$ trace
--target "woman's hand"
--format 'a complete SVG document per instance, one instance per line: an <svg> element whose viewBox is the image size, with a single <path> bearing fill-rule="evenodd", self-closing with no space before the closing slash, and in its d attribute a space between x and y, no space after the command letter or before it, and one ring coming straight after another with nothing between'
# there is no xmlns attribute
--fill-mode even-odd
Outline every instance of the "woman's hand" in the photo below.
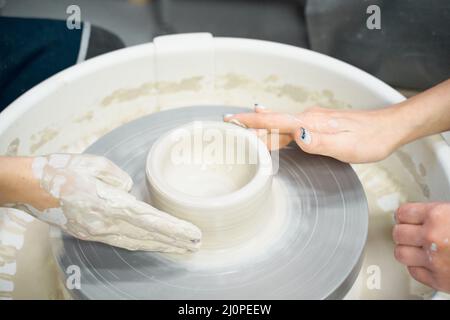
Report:
<svg viewBox="0 0 450 320"><path fill-rule="evenodd" d="M271 112L260 106L255 106L255 113L246 113L224 116L224 121L255 129L255 133L265 140L270 149L284 146L293 140L306 152L329 156L345 162L355 163L372 162L384 159L400 146L425 136L450 130L450 79L434 87L398 104L383 109L365 110L335 110L316 107L307 110L301 113L292 114Z"/></svg>
<svg viewBox="0 0 450 320"><path fill-rule="evenodd" d="M265 141L270 149L287 146L293 139L305 152L329 156L345 162L355 163L372 162L383 159L393 152L402 142L404 132L402 128L395 108L389 108L365 111L337 110L315 107L309 109L304 112L295 114L276 113L256 105L254 113L244 113L233 115L226 115L223 120L254 129L255 133Z"/></svg>
<svg viewBox="0 0 450 320"><path fill-rule="evenodd" d="M6 199L0 199L0 203L9 202L8 206L26 210L38 219L59 227L75 237L85 240L97 241L132 250L141 250L183 253L189 251L195 251L200 245L201 231L192 224L174 217L138 200L129 193L133 183L131 177L106 158L90 155L59 154L33 158L10 158L6 165L10 167L9 172L3 173L9 182L7 186L3 186Z"/></svg>
<svg viewBox="0 0 450 320"><path fill-rule="evenodd" d="M397 260L408 267L408 270L412 277L418 281L423 283L438 290L450 293L450 203L408 203L401 206L396 213L396 218L397 224L393 230L393 237L396 244L395 253Z"/></svg>

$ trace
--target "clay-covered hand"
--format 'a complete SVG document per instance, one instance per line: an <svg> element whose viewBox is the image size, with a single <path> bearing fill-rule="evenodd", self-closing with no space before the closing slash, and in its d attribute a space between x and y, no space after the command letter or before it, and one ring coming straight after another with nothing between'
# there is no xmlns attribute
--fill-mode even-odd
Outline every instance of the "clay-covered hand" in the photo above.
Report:
<svg viewBox="0 0 450 320"><path fill-rule="evenodd" d="M33 158L24 158L30 162L32 178L25 176L25 180L30 180L25 189L20 191L28 194L28 198L12 206L25 210L41 220L57 226L75 237L85 240L97 241L132 250L140 250L182 253L195 250L199 247L201 238L201 231L192 224L174 217L153 207L146 203L139 201L129 193L133 183L131 177L106 158L90 155L64 154L52 154L52 155Z"/></svg>
<svg viewBox="0 0 450 320"><path fill-rule="evenodd" d="M285 146L294 140L304 152L329 156L345 162L355 163L372 162L385 158L397 148L401 142L402 132L399 128L393 109L389 108L365 111L343 110L338 110L316 107L311 108L301 113L292 114L288 113L277 113L256 105L254 113L244 113L224 116L224 121L234 123L245 127L254 129L255 133L263 139L270 149L280 148Z"/></svg>
<svg viewBox="0 0 450 320"><path fill-rule="evenodd" d="M401 206L396 212L396 219L397 223L393 230L393 237L396 244L395 252L395 256L397 260L408 267L408 271L414 279L438 290L450 293L450 203L408 203Z"/></svg>

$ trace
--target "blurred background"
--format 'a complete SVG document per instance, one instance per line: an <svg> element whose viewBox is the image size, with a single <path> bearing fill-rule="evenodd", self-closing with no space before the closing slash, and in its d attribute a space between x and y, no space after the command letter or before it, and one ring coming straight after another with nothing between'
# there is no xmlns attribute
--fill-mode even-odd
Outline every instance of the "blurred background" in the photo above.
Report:
<svg viewBox="0 0 450 320"><path fill-rule="evenodd" d="M63 20L67 19L66 8L74 3L80 7L83 21L88 21L115 34L128 46L149 42L156 36L164 34L206 31L212 32L216 36L225 36L248 37L276 41L301 46L307 46L307 40L305 23L303 15L304 1L291 0L143 0L0 0L2 16L49 18Z"/></svg>
<svg viewBox="0 0 450 320"><path fill-rule="evenodd" d="M426 89L448 78L450 74L450 1L446 0L225 0L0 0L0 93L0 110L32 86L55 73L78 62L110 51L151 41L156 36L167 34L193 32L210 32L215 36L245 37L279 42L310 49L327 54L361 68L397 88L407 95ZM82 30L68 30L65 22L68 17L67 8L75 3L80 9ZM380 7L381 29L369 29L366 24L368 18L367 7L374 4ZM87 43L82 53L83 41ZM28 76L20 75L25 70Z"/></svg>

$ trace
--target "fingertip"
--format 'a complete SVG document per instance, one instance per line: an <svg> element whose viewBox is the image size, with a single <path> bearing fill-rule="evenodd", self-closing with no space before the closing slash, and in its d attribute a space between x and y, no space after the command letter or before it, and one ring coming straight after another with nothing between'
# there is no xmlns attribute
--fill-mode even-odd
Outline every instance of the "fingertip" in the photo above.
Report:
<svg viewBox="0 0 450 320"><path fill-rule="evenodd" d="M187 253L194 253L198 251L199 251L199 250L201 246L201 242L200 242L193 247L187 249Z"/></svg>
<svg viewBox="0 0 450 320"><path fill-rule="evenodd" d="M257 114L258 113L270 112L270 110L268 110L265 106L258 104L260 103L255 103L254 106L254 110Z"/></svg>
<svg viewBox="0 0 450 320"><path fill-rule="evenodd" d="M223 114L223 120L227 122L231 120L230 119L236 114L227 113L229 114Z"/></svg>
<svg viewBox="0 0 450 320"><path fill-rule="evenodd" d="M433 278L432 274L427 268L414 266L408 266L407 269L410 274L415 280L424 284L431 287L435 287L434 279Z"/></svg>
<svg viewBox="0 0 450 320"><path fill-rule="evenodd" d="M399 207L396 211L395 216L397 223L416 224L423 224L426 214L426 209L428 206L428 204L420 203L408 202L410 203L405 203L399 206Z"/></svg>
<svg viewBox="0 0 450 320"><path fill-rule="evenodd" d="M224 114L223 117L223 121L226 122L233 124L246 129L248 128L247 125L246 125L239 120L240 119L235 118L236 115L234 114Z"/></svg>
<svg viewBox="0 0 450 320"><path fill-rule="evenodd" d="M398 242L398 225L394 225L394 227L392 229L392 233L391 235L393 240L395 244L398 244L399 240Z"/></svg>
<svg viewBox="0 0 450 320"><path fill-rule="evenodd" d="M404 222L405 222L405 213L409 212L408 211L408 203L403 203L405 204L401 204L396 210L394 216L395 222L398 224Z"/></svg>
<svg viewBox="0 0 450 320"><path fill-rule="evenodd" d="M109 177L104 176L99 178L103 180L114 187L116 187L125 191L128 192L132 189L134 183L133 180L129 174L121 168L113 163L114 167L110 168L112 169L109 173ZM105 181L105 177L106 177L106 181Z"/></svg>
<svg viewBox="0 0 450 320"><path fill-rule="evenodd" d="M123 189L128 192L131 191L132 188L134 183L132 179L129 175L125 173L126 175L126 176L123 182Z"/></svg>
<svg viewBox="0 0 450 320"><path fill-rule="evenodd" d="M190 225L190 230L187 231L188 236L190 237L190 241L195 244L200 243L203 235L201 229L195 225L189 222L188 222Z"/></svg>

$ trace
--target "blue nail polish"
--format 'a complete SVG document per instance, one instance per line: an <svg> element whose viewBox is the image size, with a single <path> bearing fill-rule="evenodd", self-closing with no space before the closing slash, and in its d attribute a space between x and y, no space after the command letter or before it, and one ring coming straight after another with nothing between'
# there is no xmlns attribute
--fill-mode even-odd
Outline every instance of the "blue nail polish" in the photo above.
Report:
<svg viewBox="0 0 450 320"><path fill-rule="evenodd" d="M300 135L300 139L306 144L310 144L311 142L311 136L309 132L309 131L302 127L301 130Z"/></svg>

